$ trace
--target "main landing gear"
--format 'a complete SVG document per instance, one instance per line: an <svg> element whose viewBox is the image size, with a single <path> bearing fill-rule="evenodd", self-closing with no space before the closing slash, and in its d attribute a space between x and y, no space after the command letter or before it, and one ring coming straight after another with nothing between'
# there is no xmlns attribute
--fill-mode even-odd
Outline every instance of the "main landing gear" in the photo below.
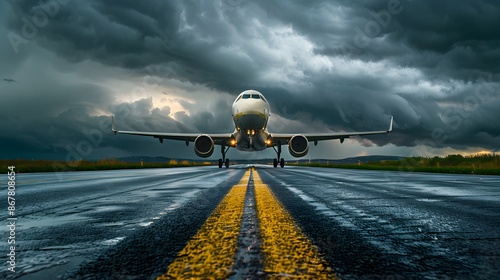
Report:
<svg viewBox="0 0 500 280"><path fill-rule="evenodd" d="M226 149L225 145L221 145L222 160L221 157L218 161L218 165L221 169L224 164L226 168L229 168L229 159L227 159L225 158L226 154L230 147L227 147Z"/></svg>
<svg viewBox="0 0 500 280"><path fill-rule="evenodd" d="M278 144L278 148L276 151L276 149L273 145L273 148L277 154L277 158L274 158L273 161L273 166L276 168L278 165L279 162L280 167L283 168L285 164L284 158L281 158L280 160L281 150L281 146L282 145Z"/></svg>

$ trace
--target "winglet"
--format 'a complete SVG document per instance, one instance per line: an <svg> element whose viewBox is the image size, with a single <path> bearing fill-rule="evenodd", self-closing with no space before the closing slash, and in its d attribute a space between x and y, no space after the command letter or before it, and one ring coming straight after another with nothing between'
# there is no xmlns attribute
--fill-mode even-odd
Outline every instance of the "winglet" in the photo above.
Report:
<svg viewBox="0 0 500 280"><path fill-rule="evenodd" d="M390 124L389 129L388 131L387 129L387 133L391 132L392 131L393 123L393 116L391 116Z"/></svg>
<svg viewBox="0 0 500 280"><path fill-rule="evenodd" d="M114 118L114 116L112 116L112 130L115 134L116 136L116 133L119 131L115 129Z"/></svg>

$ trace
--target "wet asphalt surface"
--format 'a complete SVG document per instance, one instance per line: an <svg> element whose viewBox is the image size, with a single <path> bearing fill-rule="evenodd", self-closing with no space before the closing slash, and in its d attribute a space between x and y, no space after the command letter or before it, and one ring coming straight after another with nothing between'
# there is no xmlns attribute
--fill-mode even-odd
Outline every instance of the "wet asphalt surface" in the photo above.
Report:
<svg viewBox="0 0 500 280"><path fill-rule="evenodd" d="M457 175L291 167L274 169L266 166L256 166L261 178L268 185L305 233L313 242L338 276L343 279L497 279L500 274L500 176ZM197 231L233 185L239 181L247 167L242 166L225 169L211 167L54 173L20 174L16 180L17 226L16 230L17 260L15 274L7 271L7 243L2 241L0 259L4 265L0 269L0 279L152 279L164 273L177 254ZM6 241L9 233L7 226L1 226L0 233ZM8 224L5 209L4 224Z"/></svg>

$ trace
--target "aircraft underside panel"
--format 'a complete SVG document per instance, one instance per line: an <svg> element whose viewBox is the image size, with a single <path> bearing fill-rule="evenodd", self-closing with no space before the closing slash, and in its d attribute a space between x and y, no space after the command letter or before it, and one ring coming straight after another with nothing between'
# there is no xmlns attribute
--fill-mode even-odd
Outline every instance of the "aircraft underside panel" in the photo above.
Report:
<svg viewBox="0 0 500 280"><path fill-rule="evenodd" d="M241 151L260 151L265 149L266 145L265 140L263 135L256 135L253 137L242 136L238 141L236 148Z"/></svg>

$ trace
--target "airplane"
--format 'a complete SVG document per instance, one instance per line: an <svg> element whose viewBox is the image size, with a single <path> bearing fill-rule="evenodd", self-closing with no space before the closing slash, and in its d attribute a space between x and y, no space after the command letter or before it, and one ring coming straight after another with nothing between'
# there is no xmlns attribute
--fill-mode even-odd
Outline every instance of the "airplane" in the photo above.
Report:
<svg viewBox="0 0 500 280"><path fill-rule="evenodd" d="M303 157L308 153L310 141L317 145L318 141L339 139L342 144L345 139L354 136L361 136L379 134L386 134L392 131L393 119L391 115L389 129L381 131L353 132L331 133L322 133L310 134L311 133L295 134L271 133L266 130L270 115L270 106L263 94L255 90L246 90L239 94L232 106L232 115L235 127L234 132L230 133L215 134L183 133L147 132L135 131L128 131L116 130L114 122L114 118L112 116L112 131L115 133L154 137L159 139L160 143L163 143L164 139L185 141L187 147L190 142L194 142L194 150L196 155L203 158L210 157L214 151L215 145L220 145L222 158L219 158L218 163L220 169L222 166L229 167L229 160L226 156L227 151L231 148L235 148L241 151L261 151L267 148L273 148L277 155L273 160L273 166L276 168L279 164L282 169L285 165L285 161L281 157L282 149L282 145L288 145L289 153L294 157Z"/></svg>

